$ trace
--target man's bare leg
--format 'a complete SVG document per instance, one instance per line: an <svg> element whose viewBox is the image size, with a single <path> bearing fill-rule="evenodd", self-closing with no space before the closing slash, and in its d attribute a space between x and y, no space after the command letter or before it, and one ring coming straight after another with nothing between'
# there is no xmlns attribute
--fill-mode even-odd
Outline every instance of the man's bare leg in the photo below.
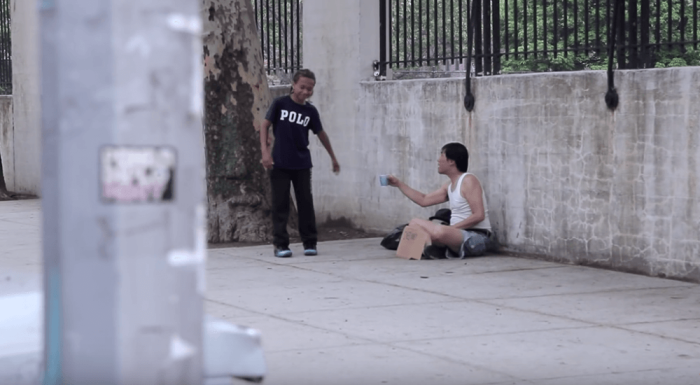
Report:
<svg viewBox="0 0 700 385"><path fill-rule="evenodd" d="M454 252L459 253L461 247L464 240L462 231L454 227L439 224L423 219L415 218L411 220L410 225L417 226L426 231L429 235L432 243L436 245L445 246L449 247Z"/></svg>

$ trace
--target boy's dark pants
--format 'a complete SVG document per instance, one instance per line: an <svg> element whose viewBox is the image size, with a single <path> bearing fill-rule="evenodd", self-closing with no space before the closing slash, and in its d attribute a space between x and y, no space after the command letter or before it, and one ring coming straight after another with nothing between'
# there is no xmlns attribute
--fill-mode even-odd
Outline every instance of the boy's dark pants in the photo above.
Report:
<svg viewBox="0 0 700 385"><path fill-rule="evenodd" d="M289 244L289 236L287 230L287 225L290 208L290 184L293 184L298 211L300 236L305 247L315 247L317 242L317 233L311 183L311 169L293 170L276 168L271 170L270 175L272 194L273 242L276 248L287 248Z"/></svg>

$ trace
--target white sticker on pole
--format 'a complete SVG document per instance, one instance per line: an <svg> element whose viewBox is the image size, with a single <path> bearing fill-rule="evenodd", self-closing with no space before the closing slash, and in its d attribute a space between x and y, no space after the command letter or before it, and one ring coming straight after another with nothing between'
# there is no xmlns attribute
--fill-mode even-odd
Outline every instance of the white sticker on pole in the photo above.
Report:
<svg viewBox="0 0 700 385"><path fill-rule="evenodd" d="M104 202L113 203L154 203L174 200L174 182L177 158L175 149L169 147L106 146L101 149L100 158L101 166L101 197Z"/></svg>

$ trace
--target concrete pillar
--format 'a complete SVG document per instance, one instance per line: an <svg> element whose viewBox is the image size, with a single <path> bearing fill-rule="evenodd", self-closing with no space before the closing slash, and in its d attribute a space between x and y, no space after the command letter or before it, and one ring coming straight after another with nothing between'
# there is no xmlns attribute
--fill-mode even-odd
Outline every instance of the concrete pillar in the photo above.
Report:
<svg viewBox="0 0 700 385"><path fill-rule="evenodd" d="M42 71L42 194L45 318L45 384L101 385L200 384L202 380L202 312L204 289L205 237L204 149L202 123L201 14L198 0L40 0Z"/></svg>
<svg viewBox="0 0 700 385"><path fill-rule="evenodd" d="M14 192L27 194L38 195L40 191L40 169L41 161L40 138L40 120L41 116L40 93L40 71L39 66L40 60L38 34L37 0L11 0L12 69L13 75L13 124L12 133L6 135L7 141L4 146L3 159L3 168L7 189Z"/></svg>
<svg viewBox="0 0 700 385"><path fill-rule="evenodd" d="M312 101L319 110L323 124L331 140L341 167L341 175L333 177L330 159L318 141L314 141L311 148L314 165L314 192L317 216L320 221L325 221L324 212L333 213L353 211L360 196L352 192L358 191L358 179L365 175L362 148L363 138L357 136L355 127L359 123L357 113L362 81L373 81L373 61L379 60L379 0L305 0L303 12L303 66L315 72L317 83ZM355 200L348 200L347 196L356 196Z"/></svg>

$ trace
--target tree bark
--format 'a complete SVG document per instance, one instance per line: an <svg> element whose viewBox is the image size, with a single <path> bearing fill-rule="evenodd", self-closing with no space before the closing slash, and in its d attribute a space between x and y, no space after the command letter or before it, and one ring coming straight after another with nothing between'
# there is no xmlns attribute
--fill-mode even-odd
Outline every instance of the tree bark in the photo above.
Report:
<svg viewBox="0 0 700 385"><path fill-rule="evenodd" d="M271 204L269 177L260 162L261 158L259 132L264 115L271 102L271 97L265 71L260 41L257 34L253 8L250 0L203 0L203 20L205 115L204 120L207 166L208 232L209 242L257 242L270 240L272 225L270 211Z"/></svg>

